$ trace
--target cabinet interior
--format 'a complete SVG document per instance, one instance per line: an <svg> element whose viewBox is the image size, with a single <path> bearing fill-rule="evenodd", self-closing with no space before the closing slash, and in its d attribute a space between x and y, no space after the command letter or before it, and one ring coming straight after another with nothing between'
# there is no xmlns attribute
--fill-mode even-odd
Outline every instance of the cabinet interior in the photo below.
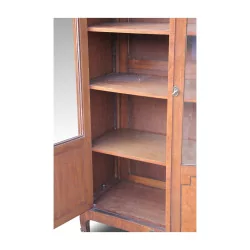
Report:
<svg viewBox="0 0 250 250"><path fill-rule="evenodd" d="M166 153L167 109L168 87L167 81L168 73L169 39L168 33L169 29L169 19L160 18L152 19L138 18L122 19L118 21L114 18L90 18L88 22L88 32L90 91L91 120L92 142L93 185L95 197L95 207L100 210L135 219L161 227L165 227L166 168L167 164ZM183 151L188 158L192 157L187 146ZM193 31L193 21L189 18L190 35ZM193 73L193 67L192 60L190 60L189 72ZM194 120L185 119L192 128ZM187 90L185 94L190 100L194 100ZM193 103L189 103L187 108L191 109Z"/></svg>

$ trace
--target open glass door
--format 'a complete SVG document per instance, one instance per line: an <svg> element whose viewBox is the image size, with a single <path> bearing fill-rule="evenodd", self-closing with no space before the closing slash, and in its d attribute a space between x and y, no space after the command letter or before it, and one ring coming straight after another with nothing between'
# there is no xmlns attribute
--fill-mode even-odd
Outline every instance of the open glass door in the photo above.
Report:
<svg viewBox="0 0 250 250"><path fill-rule="evenodd" d="M84 98L87 99L85 94L83 99L84 88L81 75L80 64L79 46L80 46L79 36L78 19L56 18L54 21L54 136L54 208L54 228L59 226L88 210L92 206L93 202L92 168L91 145L87 121L89 120L85 112L88 106L84 105Z"/></svg>

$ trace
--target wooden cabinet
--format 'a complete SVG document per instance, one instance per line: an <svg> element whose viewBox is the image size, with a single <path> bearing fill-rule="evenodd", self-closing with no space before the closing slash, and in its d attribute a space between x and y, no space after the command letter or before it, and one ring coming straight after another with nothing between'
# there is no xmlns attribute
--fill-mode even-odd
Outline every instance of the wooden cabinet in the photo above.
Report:
<svg viewBox="0 0 250 250"><path fill-rule="evenodd" d="M128 231L196 231L196 19L176 18L84 18L73 20L74 32L76 72L78 119L79 136L54 145L54 203L54 228L80 215L81 231L89 231L89 220L93 220Z"/></svg>

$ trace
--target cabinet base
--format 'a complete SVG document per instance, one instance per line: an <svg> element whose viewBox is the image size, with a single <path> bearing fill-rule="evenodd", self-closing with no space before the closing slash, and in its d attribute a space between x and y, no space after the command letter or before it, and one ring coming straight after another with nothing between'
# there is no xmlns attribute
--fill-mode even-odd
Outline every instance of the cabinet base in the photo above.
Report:
<svg viewBox="0 0 250 250"><path fill-rule="evenodd" d="M92 220L101 223L130 232L165 232L165 228L156 226L140 221L134 220L130 218L126 218L115 214L104 211L95 208L91 208L93 209L89 210L83 214L80 215L81 227L81 231L84 232L90 232L89 227L89 221Z"/></svg>

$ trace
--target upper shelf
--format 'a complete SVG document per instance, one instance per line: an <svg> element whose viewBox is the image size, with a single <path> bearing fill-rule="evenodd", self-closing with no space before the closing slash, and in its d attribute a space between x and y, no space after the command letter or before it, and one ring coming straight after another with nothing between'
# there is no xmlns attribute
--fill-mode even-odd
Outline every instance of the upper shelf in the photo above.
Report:
<svg viewBox="0 0 250 250"><path fill-rule="evenodd" d="M169 23L149 23L129 22L113 22L111 23L103 23L91 26L88 27L88 31L95 32L101 32L118 33L139 34L146 34L165 35L169 35Z"/></svg>
<svg viewBox="0 0 250 250"><path fill-rule="evenodd" d="M128 22L112 22L110 23L103 23L89 26L87 31L94 32L99 32L118 33L137 34L141 34L162 35L169 35L170 32L169 23L150 23ZM196 24L188 24L187 31L187 35L192 36L196 36Z"/></svg>
<svg viewBox="0 0 250 250"><path fill-rule="evenodd" d="M91 81L90 85L90 89L119 93L123 94L127 94L139 96L149 97L163 99L167 99L168 94L167 87L168 89L167 81L167 77L153 76L149 75L137 74L117 73L113 73L108 75L97 78Z"/></svg>

